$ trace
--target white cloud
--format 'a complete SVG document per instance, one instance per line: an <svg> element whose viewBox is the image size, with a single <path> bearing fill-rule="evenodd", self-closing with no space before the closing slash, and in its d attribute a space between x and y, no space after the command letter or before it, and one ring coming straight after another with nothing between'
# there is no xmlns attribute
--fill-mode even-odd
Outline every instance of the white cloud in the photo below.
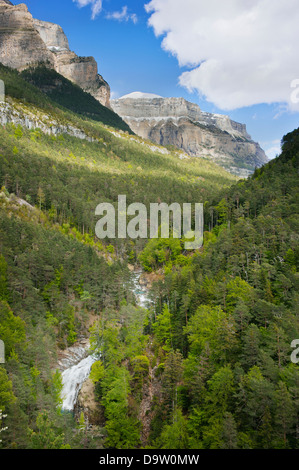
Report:
<svg viewBox="0 0 299 470"><path fill-rule="evenodd" d="M111 100L116 99L117 99L121 96L120 95L118 91L111 90L110 96Z"/></svg>
<svg viewBox="0 0 299 470"><path fill-rule="evenodd" d="M125 21L132 21L135 25L138 21L137 15L134 13L128 13L128 7L124 6L121 11L117 11L109 13L107 13L106 18L109 19L116 20L120 22ZM80 9L89 5L91 8L92 14L91 18L94 19L100 14L103 9L103 0L73 0L74 4L75 2Z"/></svg>
<svg viewBox="0 0 299 470"><path fill-rule="evenodd" d="M229 110L261 103L287 103L290 109L299 111L299 103L295 103L294 96L295 92L291 85L294 80L299 79L299 62L298 58L299 38L299 15L298 0L224 0L152 0L144 7L150 15L149 22L157 36L163 35L162 48L177 57L180 66L186 66L191 69L180 76L180 84L190 90L195 91L222 109ZM299 90L295 96L299 96Z"/></svg>
<svg viewBox="0 0 299 470"><path fill-rule="evenodd" d="M124 6L121 11L117 11L109 13L108 12L105 18L120 21L118 22L126 21L126 22L130 20L135 24L137 23L138 19L136 14L135 13L131 14L128 13L128 7L126 6Z"/></svg>
<svg viewBox="0 0 299 470"><path fill-rule="evenodd" d="M265 152L268 158L271 159L275 158L276 156L281 154L281 141L279 140L272 140L274 141L266 142L262 142L261 145L265 150Z"/></svg>
<svg viewBox="0 0 299 470"><path fill-rule="evenodd" d="M90 5L91 7L92 15L92 19L95 19L98 14L102 11L102 0L73 0L78 6L80 8Z"/></svg>

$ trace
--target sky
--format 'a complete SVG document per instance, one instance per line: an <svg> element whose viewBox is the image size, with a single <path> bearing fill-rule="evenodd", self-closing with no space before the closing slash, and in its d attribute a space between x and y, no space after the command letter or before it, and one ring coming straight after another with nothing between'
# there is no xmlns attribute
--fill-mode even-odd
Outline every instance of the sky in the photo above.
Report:
<svg viewBox="0 0 299 470"><path fill-rule="evenodd" d="M164 97L182 97L200 106L203 111L229 115L231 119L246 124L249 133L264 149L270 159L280 153L280 142L283 135L299 127L299 5L297 0L179 0L53 0L49 2L42 0L26 0L26 4L34 18L59 24L67 35L71 49L79 56L93 56L98 63L98 70L111 87L113 99L135 91L158 94ZM25 2L12 0L16 4Z"/></svg>

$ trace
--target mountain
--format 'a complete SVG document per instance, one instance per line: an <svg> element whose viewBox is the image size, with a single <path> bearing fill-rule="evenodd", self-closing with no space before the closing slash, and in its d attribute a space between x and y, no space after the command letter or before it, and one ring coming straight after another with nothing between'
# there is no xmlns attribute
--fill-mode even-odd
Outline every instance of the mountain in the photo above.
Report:
<svg viewBox="0 0 299 470"><path fill-rule="evenodd" d="M93 57L78 57L75 53L70 50L67 38L59 25L34 19L25 4L21 4L14 6L10 1L0 0L0 62L7 66L21 71L31 66L36 66L42 63L55 70L62 75L76 84L96 98L99 102L105 106L110 106L110 88L108 84L98 72L97 67L97 63Z"/></svg>
<svg viewBox="0 0 299 470"><path fill-rule="evenodd" d="M299 128L283 137L281 155L255 171L245 180L240 180L209 159L192 157L172 146L167 148L132 134L118 116L53 69L40 65L18 71L0 64L0 79L5 82L5 101L0 101L0 338L5 346L5 362L0 364L0 449L94 449L99 463L116 463L110 451L135 449L188 450L182 458L175 451L170 461L192 463L202 449L298 449L299 375L295 345L299 336ZM204 203L204 240L201 249L186 252L183 239L98 239L95 235L95 209L100 202L110 203L116 208L119 194L127 195L127 203L142 202L148 208L153 203ZM93 362L88 380L83 383L73 413L63 408L63 381L68 378L69 391L79 392L74 370L84 379L89 371L79 361L83 357ZM223 133L247 138L246 129L239 124L211 115L208 127L213 126ZM195 105L182 103L180 112L189 113L195 123L200 116ZM154 95L136 93L135 101L163 99ZM149 305L137 303L145 287ZM66 376L60 367L63 361L67 368Z"/></svg>
<svg viewBox="0 0 299 470"><path fill-rule="evenodd" d="M19 125L32 128L39 127L47 132L58 133L68 129L69 122L76 120L74 115L68 114L66 118L61 119L67 109L83 117L98 121L107 126L132 134L131 130L125 122L111 109L104 106L92 96L88 93L83 91L80 87L67 79L53 70L41 65L34 68L29 68L21 72L6 67L0 63L0 78L4 81L7 98L5 104L0 105L0 122L4 125L10 122ZM52 128L46 121L46 112L56 115L52 122ZM33 112L29 112L28 103L38 107L39 113ZM64 124L56 127L53 123L59 124L55 120L59 114L59 121L63 120ZM74 128L73 133L80 136L80 131ZM44 121L38 118L44 110ZM13 106L10 98L14 99Z"/></svg>
<svg viewBox="0 0 299 470"><path fill-rule="evenodd" d="M50 97L52 101L82 116L85 116L94 120L102 122L102 123L120 130L133 134L128 125L109 107L104 106L89 93L86 92L80 87L55 71L44 66L39 66L25 69L21 74L24 79L38 88L45 94Z"/></svg>
<svg viewBox="0 0 299 470"><path fill-rule="evenodd" d="M201 157L210 159L225 168L232 173L242 177L246 177L253 172L255 168L261 166L268 161L264 152L257 143L253 141L246 130L246 126L231 120L228 116L203 112L198 105L189 102L182 98L163 98L155 95L138 92L134 92L121 98L111 101L111 105L115 112L121 116L135 133L144 138L165 146L173 146L183 150L192 157Z"/></svg>
<svg viewBox="0 0 299 470"><path fill-rule="evenodd" d="M18 150L11 159L0 159L0 174L9 192L17 192L20 197L25 198L28 194L33 202L37 200L37 184L42 184L48 202L52 201L60 205L61 195L65 193L66 200L62 202L61 211L68 211L67 207L63 207L67 200L72 200L70 218L77 225L83 224L91 230L94 222L91 208L95 209L100 199L107 199L116 203L118 194L127 194L130 202L143 202L148 204L159 199L166 202L185 197L187 202L198 202L198 198L206 200L208 194L214 193L224 185L230 184L237 179L212 162L192 159L181 151L175 149L171 151L129 133L127 126L112 110L102 107L115 118L113 126L89 116L82 104L84 96L81 90L55 72L42 68L30 69L21 73L0 65L0 78L6 83L6 101L0 104L0 123L8 128L2 136L2 154L11 152L15 146ZM18 126L23 130L24 137L10 142L9 133L18 134ZM61 80L62 93L59 97L56 86L53 96L50 84ZM71 111L66 108L71 103L65 102L68 92L73 102ZM34 130L39 129L40 139L29 137ZM78 212L74 213L76 198L78 202ZM38 83L39 88L26 81ZM60 167L59 171L54 170L52 166ZM48 156L43 159L43 151ZM63 188L68 188L68 196ZM77 107L81 114L75 113ZM53 183L49 183L53 176ZM86 198L88 204L83 203Z"/></svg>

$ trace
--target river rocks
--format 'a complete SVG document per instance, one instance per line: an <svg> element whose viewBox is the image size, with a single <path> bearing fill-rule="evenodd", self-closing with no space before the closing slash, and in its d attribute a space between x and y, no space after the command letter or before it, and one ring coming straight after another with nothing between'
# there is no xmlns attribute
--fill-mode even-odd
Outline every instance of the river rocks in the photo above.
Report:
<svg viewBox="0 0 299 470"><path fill-rule="evenodd" d="M210 159L234 174L245 177L254 171L255 167L259 167L268 161L264 152L257 143L252 140L246 129L245 125L231 120L228 116L203 112L198 105L189 102L182 98L163 98L156 95L133 93L111 102L112 109L123 118L135 133L144 139L148 139L158 144L165 146L169 145L177 147L193 157L201 157Z"/></svg>
<svg viewBox="0 0 299 470"><path fill-rule="evenodd" d="M74 345L69 347L63 351L59 351L58 356L58 369L62 372L71 367L77 364L82 360L88 356L89 341L86 339L84 339Z"/></svg>
<svg viewBox="0 0 299 470"><path fill-rule="evenodd" d="M78 85L85 91L91 93L102 105L110 107L110 88L108 84L98 72L97 63L93 57L78 57L75 53L70 50L68 40L62 29L59 25L52 23L38 20L33 18L25 4L21 4L15 6L9 2L0 0L0 61L5 65L21 71L31 66L35 66L42 63L54 69L59 73Z"/></svg>

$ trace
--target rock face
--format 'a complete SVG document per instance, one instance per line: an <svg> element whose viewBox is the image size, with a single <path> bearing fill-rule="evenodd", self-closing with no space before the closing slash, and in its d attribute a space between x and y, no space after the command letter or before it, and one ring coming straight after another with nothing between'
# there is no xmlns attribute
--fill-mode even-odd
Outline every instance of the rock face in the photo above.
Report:
<svg viewBox="0 0 299 470"><path fill-rule="evenodd" d="M62 29L59 25L48 22L42 21L33 18L33 23L35 28L39 33L44 43L48 49L53 50L53 52L64 50L69 51L69 44L67 38Z"/></svg>
<svg viewBox="0 0 299 470"><path fill-rule="evenodd" d="M1 0L0 3L0 60L4 65L21 70L25 69L30 65L36 64L41 61L48 63L54 67L54 59L53 54L49 51L39 35L38 31L34 28L32 15L29 13L26 5L22 4L15 6Z"/></svg>
<svg viewBox="0 0 299 470"><path fill-rule="evenodd" d="M85 91L90 93L103 105L110 107L110 88L106 81L99 75L96 60L92 57L78 57L75 53L70 50L68 40L61 27L55 24L34 19L25 4L21 4L15 6L6 0L0 0L0 61L5 65L17 69L21 71L31 66L43 63L53 68L59 73L78 85Z"/></svg>
<svg viewBox="0 0 299 470"><path fill-rule="evenodd" d="M66 125L58 122L47 114L41 113L37 115L24 105L15 103L13 105L7 102L2 102L0 105L0 125L4 126L10 123L12 123L17 126L25 127L29 129L34 129L38 128L47 135L59 135L65 133L80 139L92 142L94 139L86 134L83 130L71 125Z"/></svg>
<svg viewBox="0 0 299 470"><path fill-rule="evenodd" d="M156 95L144 94L137 92L123 97L117 100L112 100L111 105L114 111L122 117L136 134L143 138L148 139L161 145L171 145L183 150L191 156L209 158L231 172L245 178L253 172L255 167L259 167L268 161L264 152L257 143L253 141L246 130L246 126L231 120L228 116L203 112L198 105L189 102L182 98L163 98Z"/></svg>
<svg viewBox="0 0 299 470"><path fill-rule="evenodd" d="M83 384L78 396L78 399L75 408L74 412L77 419L79 420L81 412L83 412L84 418L86 423L93 426L98 425L104 426L105 420L103 410L99 405L96 399L95 393L95 389L94 385L90 379L87 379Z"/></svg>

